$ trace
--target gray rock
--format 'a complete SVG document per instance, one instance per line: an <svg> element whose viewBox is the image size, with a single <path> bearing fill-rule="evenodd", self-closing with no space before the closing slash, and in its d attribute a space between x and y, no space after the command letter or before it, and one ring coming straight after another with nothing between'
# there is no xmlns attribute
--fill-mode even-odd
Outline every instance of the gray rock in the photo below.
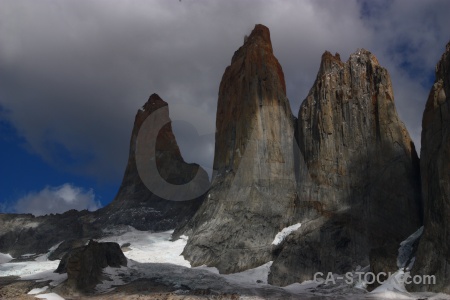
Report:
<svg viewBox="0 0 450 300"><path fill-rule="evenodd" d="M282 68L273 54L269 30L264 25L256 25L251 34L240 48L234 53L231 64L226 69L220 85L216 123L216 137L213 179L211 189L204 203L189 224L176 232L189 235L189 239L183 253L193 266L206 265L217 267L223 273L235 272L258 266L271 260L272 240L281 229L292 224L295 209L296 191L293 150L294 132L292 114L286 94L286 89Z"/></svg>
<svg viewBox="0 0 450 300"><path fill-rule="evenodd" d="M390 78L386 70L380 66L374 55L365 50L358 50L344 63L337 54L324 53L316 81L300 108L297 122L298 126L297 140L300 151L297 164L299 206L297 218L304 223L314 219L314 226L303 227L290 239L285 242L274 261L270 277L272 284L285 285L301 280L311 279L316 271L344 273L369 264L369 254L371 250L393 244L397 245L421 226L421 208L419 162L413 143L404 125L397 115Z"/></svg>
<svg viewBox="0 0 450 300"><path fill-rule="evenodd" d="M109 225L130 225L139 230L147 230L162 231L172 229L190 219L203 201L203 195L188 201L171 201L154 194L143 181L138 171L136 156L138 134L145 120L156 111L165 108L168 115L168 104L156 94L152 94L146 104L137 112L131 138L130 145L129 159L121 186L113 202L103 209L98 210L98 223ZM188 183L196 176L197 172L205 191L209 188L209 179L207 173L199 165L186 163L182 157L174 135L172 131L170 120L167 115L168 123L157 133L155 149L148 149L152 159L156 161L157 169L159 173L154 175L174 185L182 185Z"/></svg>
<svg viewBox="0 0 450 300"><path fill-rule="evenodd" d="M65 240L88 238L99 238L102 234L101 228L94 224L96 218L93 213L86 210L82 211L71 210L62 214L53 214L36 217L30 214L0 214L0 252L9 254L14 257L18 257L24 254L31 253L40 254L48 252L50 248L60 243ZM55 257L52 259L59 259Z"/></svg>
<svg viewBox="0 0 450 300"><path fill-rule="evenodd" d="M101 282L104 278L102 274L104 268L108 267L119 268L122 266L127 266L127 260L117 243L108 242L106 243L99 243L92 240L86 246L73 249L64 256L55 272L60 274L67 273L68 277L65 287L71 290L83 292L89 292L93 290L97 284Z"/></svg>
<svg viewBox="0 0 450 300"><path fill-rule="evenodd" d="M410 286L411 290L443 292L450 293L450 222L450 104L450 43L448 43L445 51L436 67L436 77L435 82L430 92L423 116L422 127L421 167L422 187L424 202L424 232L420 241L416 261L412 271L412 275L435 275L437 284L416 285Z"/></svg>
<svg viewBox="0 0 450 300"><path fill-rule="evenodd" d="M69 252L73 249L81 247L85 245L90 240L86 238L82 239L73 239L67 238L69 239L64 240L56 249L49 254L48 259L51 260L60 260Z"/></svg>

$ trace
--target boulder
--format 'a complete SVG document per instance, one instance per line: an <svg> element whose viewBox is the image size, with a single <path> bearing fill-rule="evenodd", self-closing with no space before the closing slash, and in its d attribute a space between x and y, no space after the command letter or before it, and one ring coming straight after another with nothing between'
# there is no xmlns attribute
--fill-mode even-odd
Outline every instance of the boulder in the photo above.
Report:
<svg viewBox="0 0 450 300"><path fill-rule="evenodd" d="M108 267L119 268L122 266L127 266L127 260L118 244L110 242L99 243L92 240L85 246L73 249L63 257L55 273L67 273L68 277L67 281L65 284L66 288L77 291L84 292L91 292L99 282L106 278L102 275L104 268Z"/></svg>

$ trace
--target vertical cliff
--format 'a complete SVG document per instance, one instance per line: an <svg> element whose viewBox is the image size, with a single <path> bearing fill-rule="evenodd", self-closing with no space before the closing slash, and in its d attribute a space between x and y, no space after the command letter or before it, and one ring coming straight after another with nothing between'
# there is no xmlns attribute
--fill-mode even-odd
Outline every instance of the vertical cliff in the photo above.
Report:
<svg viewBox="0 0 450 300"><path fill-rule="evenodd" d="M293 118L287 97L283 71L273 53L269 30L264 25L257 25L241 47L233 55L231 65L227 67L221 81L219 92L216 123L216 137L213 179L211 189L205 202L184 230L190 237L183 254L194 266L205 264L216 267L222 272L234 272L258 266L271 260L271 243L278 232L292 221L296 196L293 148L294 135Z"/></svg>
<svg viewBox="0 0 450 300"><path fill-rule="evenodd" d="M142 108L137 111L131 137L128 163L126 169L122 183L116 196L112 203L97 212L99 216L98 222L107 225L130 225L140 230L169 230L190 219L202 202L203 196L187 201L171 201L160 194L156 194L148 188L138 170L137 145L139 133L147 118L153 118L148 120L147 126L157 126L156 122L163 121L164 125L159 132L155 132L146 139L157 139L149 144L148 155L148 160L156 163L157 170L151 170L149 166L141 166L143 170L147 168L153 173L147 176L148 180L160 179L175 185L182 185L191 181L197 173L204 186L209 187L209 181L207 173L196 164L188 164L183 160L173 132L168 114L168 104L156 94L152 94ZM142 143L147 141L139 141Z"/></svg>
<svg viewBox="0 0 450 300"><path fill-rule="evenodd" d="M302 227L286 240L280 248L271 270L270 280L276 284L286 284L311 278L316 271L342 273L353 269L358 265L369 265L369 254L374 248L395 246L421 226L421 210L419 161L412 141L404 125L397 115L390 78L387 70L381 67L373 54L363 49L352 54L347 62L342 62L338 54L324 53L316 80L307 97L301 105L298 115L298 141L301 163L299 172L298 192L300 199L300 218L303 222Z"/></svg>
<svg viewBox="0 0 450 300"><path fill-rule="evenodd" d="M436 284L418 286L414 285L411 289L450 293L450 169L450 43L448 43L445 51L436 67L436 79L428 98L423 116L422 126L421 169L422 187L424 202L424 232L419 244L416 262L413 269L413 274L436 275Z"/></svg>

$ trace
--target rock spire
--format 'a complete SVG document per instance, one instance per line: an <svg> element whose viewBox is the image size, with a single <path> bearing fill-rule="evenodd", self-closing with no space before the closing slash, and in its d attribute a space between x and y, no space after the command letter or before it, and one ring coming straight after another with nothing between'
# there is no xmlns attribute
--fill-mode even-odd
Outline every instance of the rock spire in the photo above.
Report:
<svg viewBox="0 0 450 300"><path fill-rule="evenodd" d="M293 149L294 133L293 118L287 97L283 71L273 53L269 29L262 25L257 25L241 47L233 55L231 65L227 67L223 75L219 90L216 124L216 137L213 179L211 189L205 202L185 229L190 237L183 254L195 266L205 264L216 267L222 272L236 272L261 265L271 260L271 243L278 232L293 221L296 196Z"/></svg>

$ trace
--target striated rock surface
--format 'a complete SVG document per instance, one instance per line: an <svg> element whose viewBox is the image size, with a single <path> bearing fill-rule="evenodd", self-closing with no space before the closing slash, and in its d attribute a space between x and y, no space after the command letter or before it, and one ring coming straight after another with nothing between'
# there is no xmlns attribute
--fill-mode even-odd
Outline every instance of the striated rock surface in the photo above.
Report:
<svg viewBox="0 0 450 300"><path fill-rule="evenodd" d="M98 222L107 225L130 225L139 230L154 230L159 231L172 229L191 218L202 202L203 196L187 201L171 201L161 197L150 190L143 181L138 171L136 155L138 134L147 117L158 111L169 121L168 114L168 104L156 94L152 94L144 106L137 112L131 138L130 145L129 159L121 186L113 202L105 208L98 211L99 218ZM149 149L150 160L156 160L157 170L153 170L153 179L161 179L173 185L182 185L190 182L197 174L206 190L209 185L208 173L196 164L191 164L184 162L172 130L170 122L163 126L157 135L155 149ZM156 123L160 119L152 120Z"/></svg>
<svg viewBox="0 0 450 300"><path fill-rule="evenodd" d="M217 267L223 273L235 272L261 265L271 260L271 243L278 232L285 227L292 224L295 207L296 194L293 151L294 131L293 118L287 97L283 71L273 53L268 27L257 25L241 47L233 55L231 65L226 68L220 85L216 123L216 137L213 179L211 189L204 203L191 221L183 228L178 230L177 234L184 233L190 237L183 253L193 266L205 265Z"/></svg>
<svg viewBox="0 0 450 300"><path fill-rule="evenodd" d="M398 249L398 244L421 226L420 172L419 162L413 143L404 125L397 115L389 73L380 66L375 56L364 49L352 54L347 62L342 62L338 54L324 53L316 80L307 97L301 105L298 116L298 132L297 139L300 150L298 169L298 192L300 199L300 219L304 224L281 247L271 269L270 279L273 284L284 285L312 278L315 271L344 273L360 266L369 265L369 253L375 248Z"/></svg>
<svg viewBox="0 0 450 300"><path fill-rule="evenodd" d="M71 210L61 214L53 214L36 217L30 214L0 214L0 253L8 253L15 258L20 258L21 255L33 253L40 254L48 252L50 248L57 245L65 240L74 240L83 239L84 237L97 238L102 234L101 229L98 225L94 224L95 220L93 213L86 210L81 211ZM58 259L57 256L51 259Z"/></svg>
<svg viewBox="0 0 450 300"><path fill-rule="evenodd" d="M422 189L424 201L424 232L419 244L416 262L413 268L413 274L428 275L436 275L436 285L413 285L410 289L450 293L450 169L450 43L448 43L445 52L436 67L436 79L428 98L423 116L422 127L421 167Z"/></svg>

